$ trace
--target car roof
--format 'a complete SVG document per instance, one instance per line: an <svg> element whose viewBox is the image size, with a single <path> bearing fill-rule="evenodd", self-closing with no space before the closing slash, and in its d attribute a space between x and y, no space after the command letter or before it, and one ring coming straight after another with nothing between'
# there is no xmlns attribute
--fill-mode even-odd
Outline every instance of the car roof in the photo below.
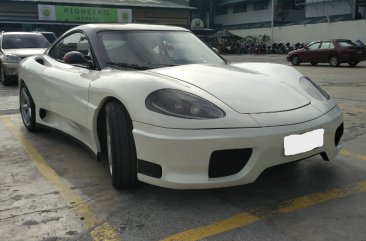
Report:
<svg viewBox="0 0 366 241"><path fill-rule="evenodd" d="M36 32L2 32L3 35L41 35L40 33Z"/></svg>
<svg viewBox="0 0 366 241"><path fill-rule="evenodd" d="M308 43L311 44L317 42L325 42L330 41L334 42L347 41L352 41L348 39L326 39L324 40L316 40Z"/></svg>
<svg viewBox="0 0 366 241"><path fill-rule="evenodd" d="M331 39L334 41L350 41L352 40L346 39Z"/></svg>
<svg viewBox="0 0 366 241"><path fill-rule="evenodd" d="M54 32L44 31L37 31L34 33L48 34L56 34Z"/></svg>
<svg viewBox="0 0 366 241"><path fill-rule="evenodd" d="M186 29L185 28L172 26L163 25L143 24L133 24L127 23L129 24L88 24L79 26L74 28L74 30L77 29L93 31L110 30L147 30L176 31L188 31L186 32L190 31Z"/></svg>

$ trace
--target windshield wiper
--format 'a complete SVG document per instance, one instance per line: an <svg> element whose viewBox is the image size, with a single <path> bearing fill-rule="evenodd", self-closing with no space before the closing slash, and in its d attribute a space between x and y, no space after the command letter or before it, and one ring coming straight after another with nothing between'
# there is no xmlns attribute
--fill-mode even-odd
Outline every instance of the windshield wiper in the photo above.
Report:
<svg viewBox="0 0 366 241"><path fill-rule="evenodd" d="M167 64L153 63L147 62L146 64L150 65L163 66L178 66L175 64Z"/></svg>
<svg viewBox="0 0 366 241"><path fill-rule="evenodd" d="M105 64L112 65L122 67L134 69L140 70L144 70L151 69L151 68L147 66L143 66L135 64L125 63L112 62L108 62Z"/></svg>

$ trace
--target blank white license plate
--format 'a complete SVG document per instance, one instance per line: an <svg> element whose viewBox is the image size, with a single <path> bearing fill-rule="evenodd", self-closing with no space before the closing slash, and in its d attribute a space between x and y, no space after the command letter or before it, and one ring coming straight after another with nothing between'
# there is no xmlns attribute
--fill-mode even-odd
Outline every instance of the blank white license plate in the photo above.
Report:
<svg viewBox="0 0 366 241"><path fill-rule="evenodd" d="M307 152L312 150L318 147L322 147L324 143L324 129L318 129L313 131L307 132L303 134L296 134L284 137L284 150L285 156L295 155L298 154Z"/></svg>

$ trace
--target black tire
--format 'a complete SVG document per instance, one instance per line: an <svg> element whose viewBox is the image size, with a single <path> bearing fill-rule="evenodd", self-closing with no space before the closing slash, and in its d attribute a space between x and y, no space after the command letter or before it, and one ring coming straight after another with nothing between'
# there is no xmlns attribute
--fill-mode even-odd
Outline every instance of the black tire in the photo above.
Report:
<svg viewBox="0 0 366 241"><path fill-rule="evenodd" d="M119 189L133 186L137 184L137 161L136 150L132 132L132 121L125 107L119 101L113 101L106 104L105 109L105 122L104 124L106 128L105 132L106 150L106 154L112 178L112 183L115 188Z"/></svg>
<svg viewBox="0 0 366 241"><path fill-rule="evenodd" d="M300 59L298 55L294 55L291 57L291 61L292 65L297 66L300 64Z"/></svg>
<svg viewBox="0 0 366 241"><path fill-rule="evenodd" d="M330 66L333 67L338 67L340 65L339 60L337 56L331 56L329 60Z"/></svg>
<svg viewBox="0 0 366 241"><path fill-rule="evenodd" d="M5 73L2 66L1 65L0 73L1 71L0 76L1 80L3 85L6 86L8 86L12 84L13 82L13 80L8 77Z"/></svg>
<svg viewBox="0 0 366 241"><path fill-rule="evenodd" d="M353 67L357 65L359 62L355 61L351 61L347 63L349 64L349 66Z"/></svg>
<svg viewBox="0 0 366 241"><path fill-rule="evenodd" d="M318 63L319 62L310 62L312 66L316 66Z"/></svg>
<svg viewBox="0 0 366 241"><path fill-rule="evenodd" d="M36 108L32 97L28 89L24 83L22 83L20 88L19 97L20 108L19 108L24 126L26 127L28 131L33 132L37 131L39 129L36 125Z"/></svg>

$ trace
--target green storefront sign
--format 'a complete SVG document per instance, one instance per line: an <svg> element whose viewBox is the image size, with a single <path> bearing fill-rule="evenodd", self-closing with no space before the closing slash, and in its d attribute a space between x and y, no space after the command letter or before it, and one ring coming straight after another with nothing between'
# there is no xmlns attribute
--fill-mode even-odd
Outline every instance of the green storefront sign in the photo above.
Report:
<svg viewBox="0 0 366 241"><path fill-rule="evenodd" d="M64 6L56 6L56 21L83 22L118 22L117 9L105 8L86 7Z"/></svg>
<svg viewBox="0 0 366 241"><path fill-rule="evenodd" d="M131 9L104 8L77 6L48 5L38 4L38 14L40 20L49 20L65 22L72 22L99 23L103 23L132 22L132 13Z"/></svg>

